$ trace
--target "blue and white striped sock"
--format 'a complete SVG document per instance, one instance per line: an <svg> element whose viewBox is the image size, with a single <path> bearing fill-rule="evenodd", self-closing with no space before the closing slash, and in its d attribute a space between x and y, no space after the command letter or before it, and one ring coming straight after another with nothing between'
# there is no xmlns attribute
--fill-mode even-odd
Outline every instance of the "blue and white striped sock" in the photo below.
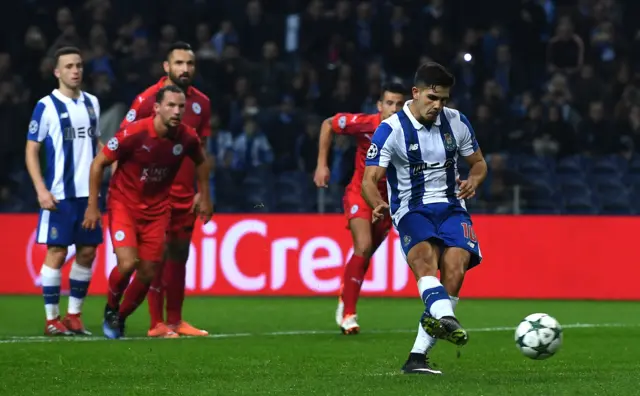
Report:
<svg viewBox="0 0 640 396"><path fill-rule="evenodd" d="M56 319L59 315L60 286L61 282L61 271L58 269L54 269L47 266L43 265L40 273L41 277L42 289L44 299L46 316L47 320L51 320Z"/></svg>
<svg viewBox="0 0 640 396"><path fill-rule="evenodd" d="M92 269L84 267L74 261L70 273L70 294L68 306L68 314L77 314L81 313L83 303L88 291L89 286L92 275Z"/></svg>
<svg viewBox="0 0 640 396"><path fill-rule="evenodd" d="M454 316L452 304L448 294L443 286L437 278L433 276L426 276L418 279L418 286L422 300L428 313L435 318L439 319L445 316Z"/></svg>

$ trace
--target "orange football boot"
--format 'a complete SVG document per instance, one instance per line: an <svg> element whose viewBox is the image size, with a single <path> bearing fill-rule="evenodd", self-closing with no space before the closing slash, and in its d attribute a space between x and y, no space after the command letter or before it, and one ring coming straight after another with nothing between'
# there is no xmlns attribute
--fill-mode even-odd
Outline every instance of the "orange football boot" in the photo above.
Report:
<svg viewBox="0 0 640 396"><path fill-rule="evenodd" d="M176 325L171 325L170 328L174 331L180 335L185 336L208 336L209 334L207 331L196 328L187 322L181 321Z"/></svg>
<svg viewBox="0 0 640 396"><path fill-rule="evenodd" d="M159 323L147 332L148 337L162 338L177 338L180 336L170 328L164 323Z"/></svg>

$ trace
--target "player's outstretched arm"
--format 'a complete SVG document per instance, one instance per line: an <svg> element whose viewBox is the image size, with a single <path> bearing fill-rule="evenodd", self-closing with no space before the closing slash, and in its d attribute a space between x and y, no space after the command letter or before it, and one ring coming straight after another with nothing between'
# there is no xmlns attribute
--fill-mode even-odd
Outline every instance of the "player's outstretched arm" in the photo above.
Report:
<svg viewBox="0 0 640 396"><path fill-rule="evenodd" d="M386 172L386 168L379 166L375 166L366 166L365 169L362 184L361 194L367 203L373 210L373 216L372 220L374 223L383 218L389 206L382 197L378 188L378 183L384 176Z"/></svg>
<svg viewBox="0 0 640 396"><path fill-rule="evenodd" d="M319 147L317 161L317 166L314 175L314 182L316 186L324 188L328 187L330 176L330 170L328 164L328 159L334 132L332 128L333 117L325 119L321 125L319 137Z"/></svg>
<svg viewBox="0 0 640 396"><path fill-rule="evenodd" d="M90 170L89 189L89 195L87 208L82 226L86 229L94 230L99 222L100 222L101 216L99 209L99 196L100 190L103 180L104 170L114 162L114 161L106 156L101 150L92 162Z"/></svg>
<svg viewBox="0 0 640 396"><path fill-rule="evenodd" d="M472 155L463 157L470 167L469 174L467 180L463 180L457 179L456 181L459 187L459 191L457 197L459 199L465 199L472 198L475 194L476 189L478 188L485 179L487 175L487 164L479 147Z"/></svg>

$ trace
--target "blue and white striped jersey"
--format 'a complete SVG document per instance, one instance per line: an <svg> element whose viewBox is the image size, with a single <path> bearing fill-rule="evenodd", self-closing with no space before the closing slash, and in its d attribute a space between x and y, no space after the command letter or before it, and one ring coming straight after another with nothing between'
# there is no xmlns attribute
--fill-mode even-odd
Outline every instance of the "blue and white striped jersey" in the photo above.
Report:
<svg viewBox="0 0 640 396"><path fill-rule="evenodd" d="M40 99L34 109L28 129L28 140L42 143L45 151L46 167L44 178L46 186L57 200L74 198L89 197L89 171L91 163L96 154L100 130L99 126L100 108L98 99L94 96L83 91L78 99L69 98L56 89L51 94Z"/></svg>
<svg viewBox="0 0 640 396"><path fill-rule="evenodd" d="M366 166L387 167L387 181L390 209L395 225L399 223L400 219L409 211L423 205L440 202L456 202L457 187L456 180L458 176L457 163L459 156L470 156L479 149L473 129L465 116L456 110L445 107L430 128L417 121L410 111L409 104L413 101L407 101L401 111L382 122L376 130L372 139L372 143L367 153ZM464 201L460 199L460 204L465 207Z"/></svg>

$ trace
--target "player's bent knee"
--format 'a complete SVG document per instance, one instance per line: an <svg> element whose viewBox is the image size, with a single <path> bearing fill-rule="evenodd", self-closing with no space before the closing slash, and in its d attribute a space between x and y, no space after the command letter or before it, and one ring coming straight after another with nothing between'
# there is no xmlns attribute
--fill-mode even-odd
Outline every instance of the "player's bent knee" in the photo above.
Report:
<svg viewBox="0 0 640 396"><path fill-rule="evenodd" d="M417 244L411 248L407 255L407 261L413 272L416 279L426 276L433 276L437 275L439 250L436 246L428 242L424 241Z"/></svg>
<svg viewBox="0 0 640 396"><path fill-rule="evenodd" d="M370 257L373 252L373 243L371 226L370 221L359 218L352 218L349 223L354 243L354 255L362 257Z"/></svg>
<svg viewBox="0 0 640 396"><path fill-rule="evenodd" d="M160 267L159 263L147 260L141 260L138 266L137 271L137 275L138 279L144 283L151 283L156 273Z"/></svg>
<svg viewBox="0 0 640 396"><path fill-rule="evenodd" d="M367 238L357 239L354 242L354 255L362 257L371 257L373 250L373 244L371 238Z"/></svg>
<svg viewBox="0 0 640 396"><path fill-rule="evenodd" d="M64 264L68 251L67 247L61 246L47 246L47 252L45 260L46 264L50 267L60 269Z"/></svg>
<svg viewBox="0 0 640 396"><path fill-rule="evenodd" d="M96 247L92 246L84 246L79 248L76 254L76 262L80 265L87 268L91 268L95 259L96 255Z"/></svg>
<svg viewBox="0 0 640 396"><path fill-rule="evenodd" d="M190 247L190 240L184 241L172 241L167 243L165 251L165 258L169 260L178 261L187 261L188 259Z"/></svg>

